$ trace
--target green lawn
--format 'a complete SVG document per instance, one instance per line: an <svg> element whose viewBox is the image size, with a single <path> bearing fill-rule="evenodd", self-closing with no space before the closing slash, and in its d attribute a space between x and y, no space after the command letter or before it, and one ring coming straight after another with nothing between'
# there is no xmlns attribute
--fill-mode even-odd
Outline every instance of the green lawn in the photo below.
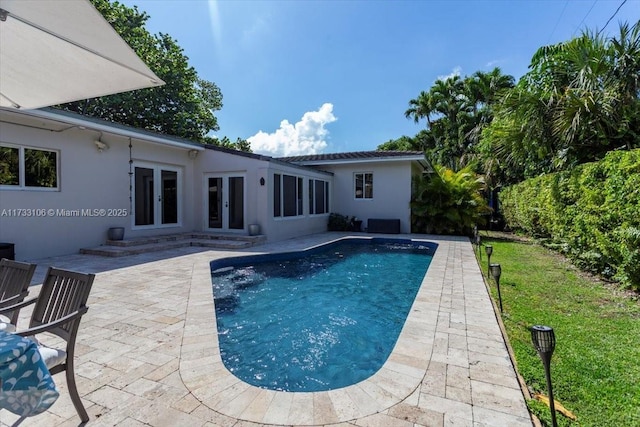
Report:
<svg viewBox="0 0 640 427"><path fill-rule="evenodd" d="M499 240L483 236L482 245L489 244L494 247L491 262L501 264L502 270L500 284L504 310L502 318L516 357L517 368L531 391L547 394L543 365L532 346L529 327L538 324L554 327L557 344L551 363L552 378L555 398L578 417L577 421L572 421L557 413L559 426L616 426L640 426L640 301L635 297L587 277L558 255L536 244ZM530 405L531 410L547 425L552 425L548 407L534 400ZM481 266L486 275L487 259L483 245ZM491 293L497 303L496 284L491 280Z"/></svg>

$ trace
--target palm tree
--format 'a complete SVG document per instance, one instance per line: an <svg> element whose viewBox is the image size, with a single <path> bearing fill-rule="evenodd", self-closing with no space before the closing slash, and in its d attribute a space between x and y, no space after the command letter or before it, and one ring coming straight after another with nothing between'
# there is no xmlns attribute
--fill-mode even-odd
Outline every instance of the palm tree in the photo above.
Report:
<svg viewBox="0 0 640 427"><path fill-rule="evenodd" d="M503 75L498 67L488 73L479 72L470 77L462 78L458 75L436 80L428 92L422 91L418 97L409 101L409 107L404 114L408 118L413 118L416 123L424 117L427 122L427 129L421 132L420 140L425 148L427 156L431 162L446 165L456 171L475 162L478 156L477 149L481 131L492 119L491 106L500 91L513 86L513 76Z"/></svg>
<svg viewBox="0 0 640 427"><path fill-rule="evenodd" d="M481 193L484 189L484 180L474 173L471 167L466 167L457 172L442 166L435 166L435 173L419 177L415 183L411 204L412 232L423 233L450 234L463 234L470 235L474 226L482 223L490 211L488 206Z"/></svg>
<svg viewBox="0 0 640 427"><path fill-rule="evenodd" d="M474 147L467 159L467 163L482 163L490 159L484 158L476 148L479 144L483 130L492 121L494 116L493 109L494 105L506 91L514 87L514 77L510 75L504 75L499 67L496 67L488 73L479 71L464 80L467 95L473 106L473 125L465 136L470 146ZM487 172L487 167L480 169Z"/></svg>
<svg viewBox="0 0 640 427"><path fill-rule="evenodd" d="M532 57L531 69L502 100L496 111L496 119L483 135L483 144L492 146L491 150L504 166L514 167L523 172L525 177L553 170L565 169L580 163L597 160L610 150L624 148L629 149L640 146L640 104L639 97L640 61L640 20L632 27L621 25L619 37L607 39L597 33L585 31L581 36L565 42L540 48Z"/></svg>
<svg viewBox="0 0 640 427"><path fill-rule="evenodd" d="M434 110L433 101L430 92L421 91L420 95L415 99L411 99L409 102L409 108L405 112L405 118L413 118L414 122L418 123L421 118L426 118L427 122L427 126L430 128L432 124L431 121L431 116Z"/></svg>

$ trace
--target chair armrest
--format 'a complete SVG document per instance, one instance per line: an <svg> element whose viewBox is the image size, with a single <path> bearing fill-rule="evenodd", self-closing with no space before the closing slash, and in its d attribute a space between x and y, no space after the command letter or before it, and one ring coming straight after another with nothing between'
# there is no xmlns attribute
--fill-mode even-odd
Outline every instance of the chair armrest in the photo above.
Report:
<svg viewBox="0 0 640 427"><path fill-rule="evenodd" d="M88 307L83 307L78 310L68 315L56 320L56 321L15 332L15 334L25 337L35 335L41 333L46 332L57 327L59 327L76 319L79 318L87 312Z"/></svg>
<svg viewBox="0 0 640 427"><path fill-rule="evenodd" d="M28 299L16 304L11 305L0 308L0 314L7 312L11 312L17 310L17 309L21 309L36 302L37 301L37 297L33 297L35 298Z"/></svg>
<svg viewBox="0 0 640 427"><path fill-rule="evenodd" d="M4 308L4 307L18 303L23 301L26 296L28 295L28 291L17 295L15 295L9 298L3 299L0 303L0 308Z"/></svg>

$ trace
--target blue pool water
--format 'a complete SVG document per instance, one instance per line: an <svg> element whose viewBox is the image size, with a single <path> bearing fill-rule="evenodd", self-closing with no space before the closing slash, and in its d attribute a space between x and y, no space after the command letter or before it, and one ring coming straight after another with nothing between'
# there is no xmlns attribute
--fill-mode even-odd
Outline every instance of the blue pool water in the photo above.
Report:
<svg viewBox="0 0 640 427"><path fill-rule="evenodd" d="M241 380L258 387L287 391L325 391L351 385L367 378L381 368L393 348L434 253L435 244L417 244L405 241L351 239L304 252L231 258L212 262L212 275L221 357L226 367Z"/></svg>

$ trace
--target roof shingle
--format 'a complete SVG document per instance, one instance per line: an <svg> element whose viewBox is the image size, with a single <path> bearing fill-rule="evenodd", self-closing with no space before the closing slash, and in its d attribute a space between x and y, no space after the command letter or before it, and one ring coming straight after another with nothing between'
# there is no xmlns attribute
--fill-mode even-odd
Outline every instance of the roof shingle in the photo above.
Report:
<svg viewBox="0 0 640 427"><path fill-rule="evenodd" d="M305 162L328 161L353 160L378 159L398 157L424 156L424 153L420 151L382 151L363 151L355 152L335 153L319 154L295 156L283 157L277 159L279 160L294 163Z"/></svg>

